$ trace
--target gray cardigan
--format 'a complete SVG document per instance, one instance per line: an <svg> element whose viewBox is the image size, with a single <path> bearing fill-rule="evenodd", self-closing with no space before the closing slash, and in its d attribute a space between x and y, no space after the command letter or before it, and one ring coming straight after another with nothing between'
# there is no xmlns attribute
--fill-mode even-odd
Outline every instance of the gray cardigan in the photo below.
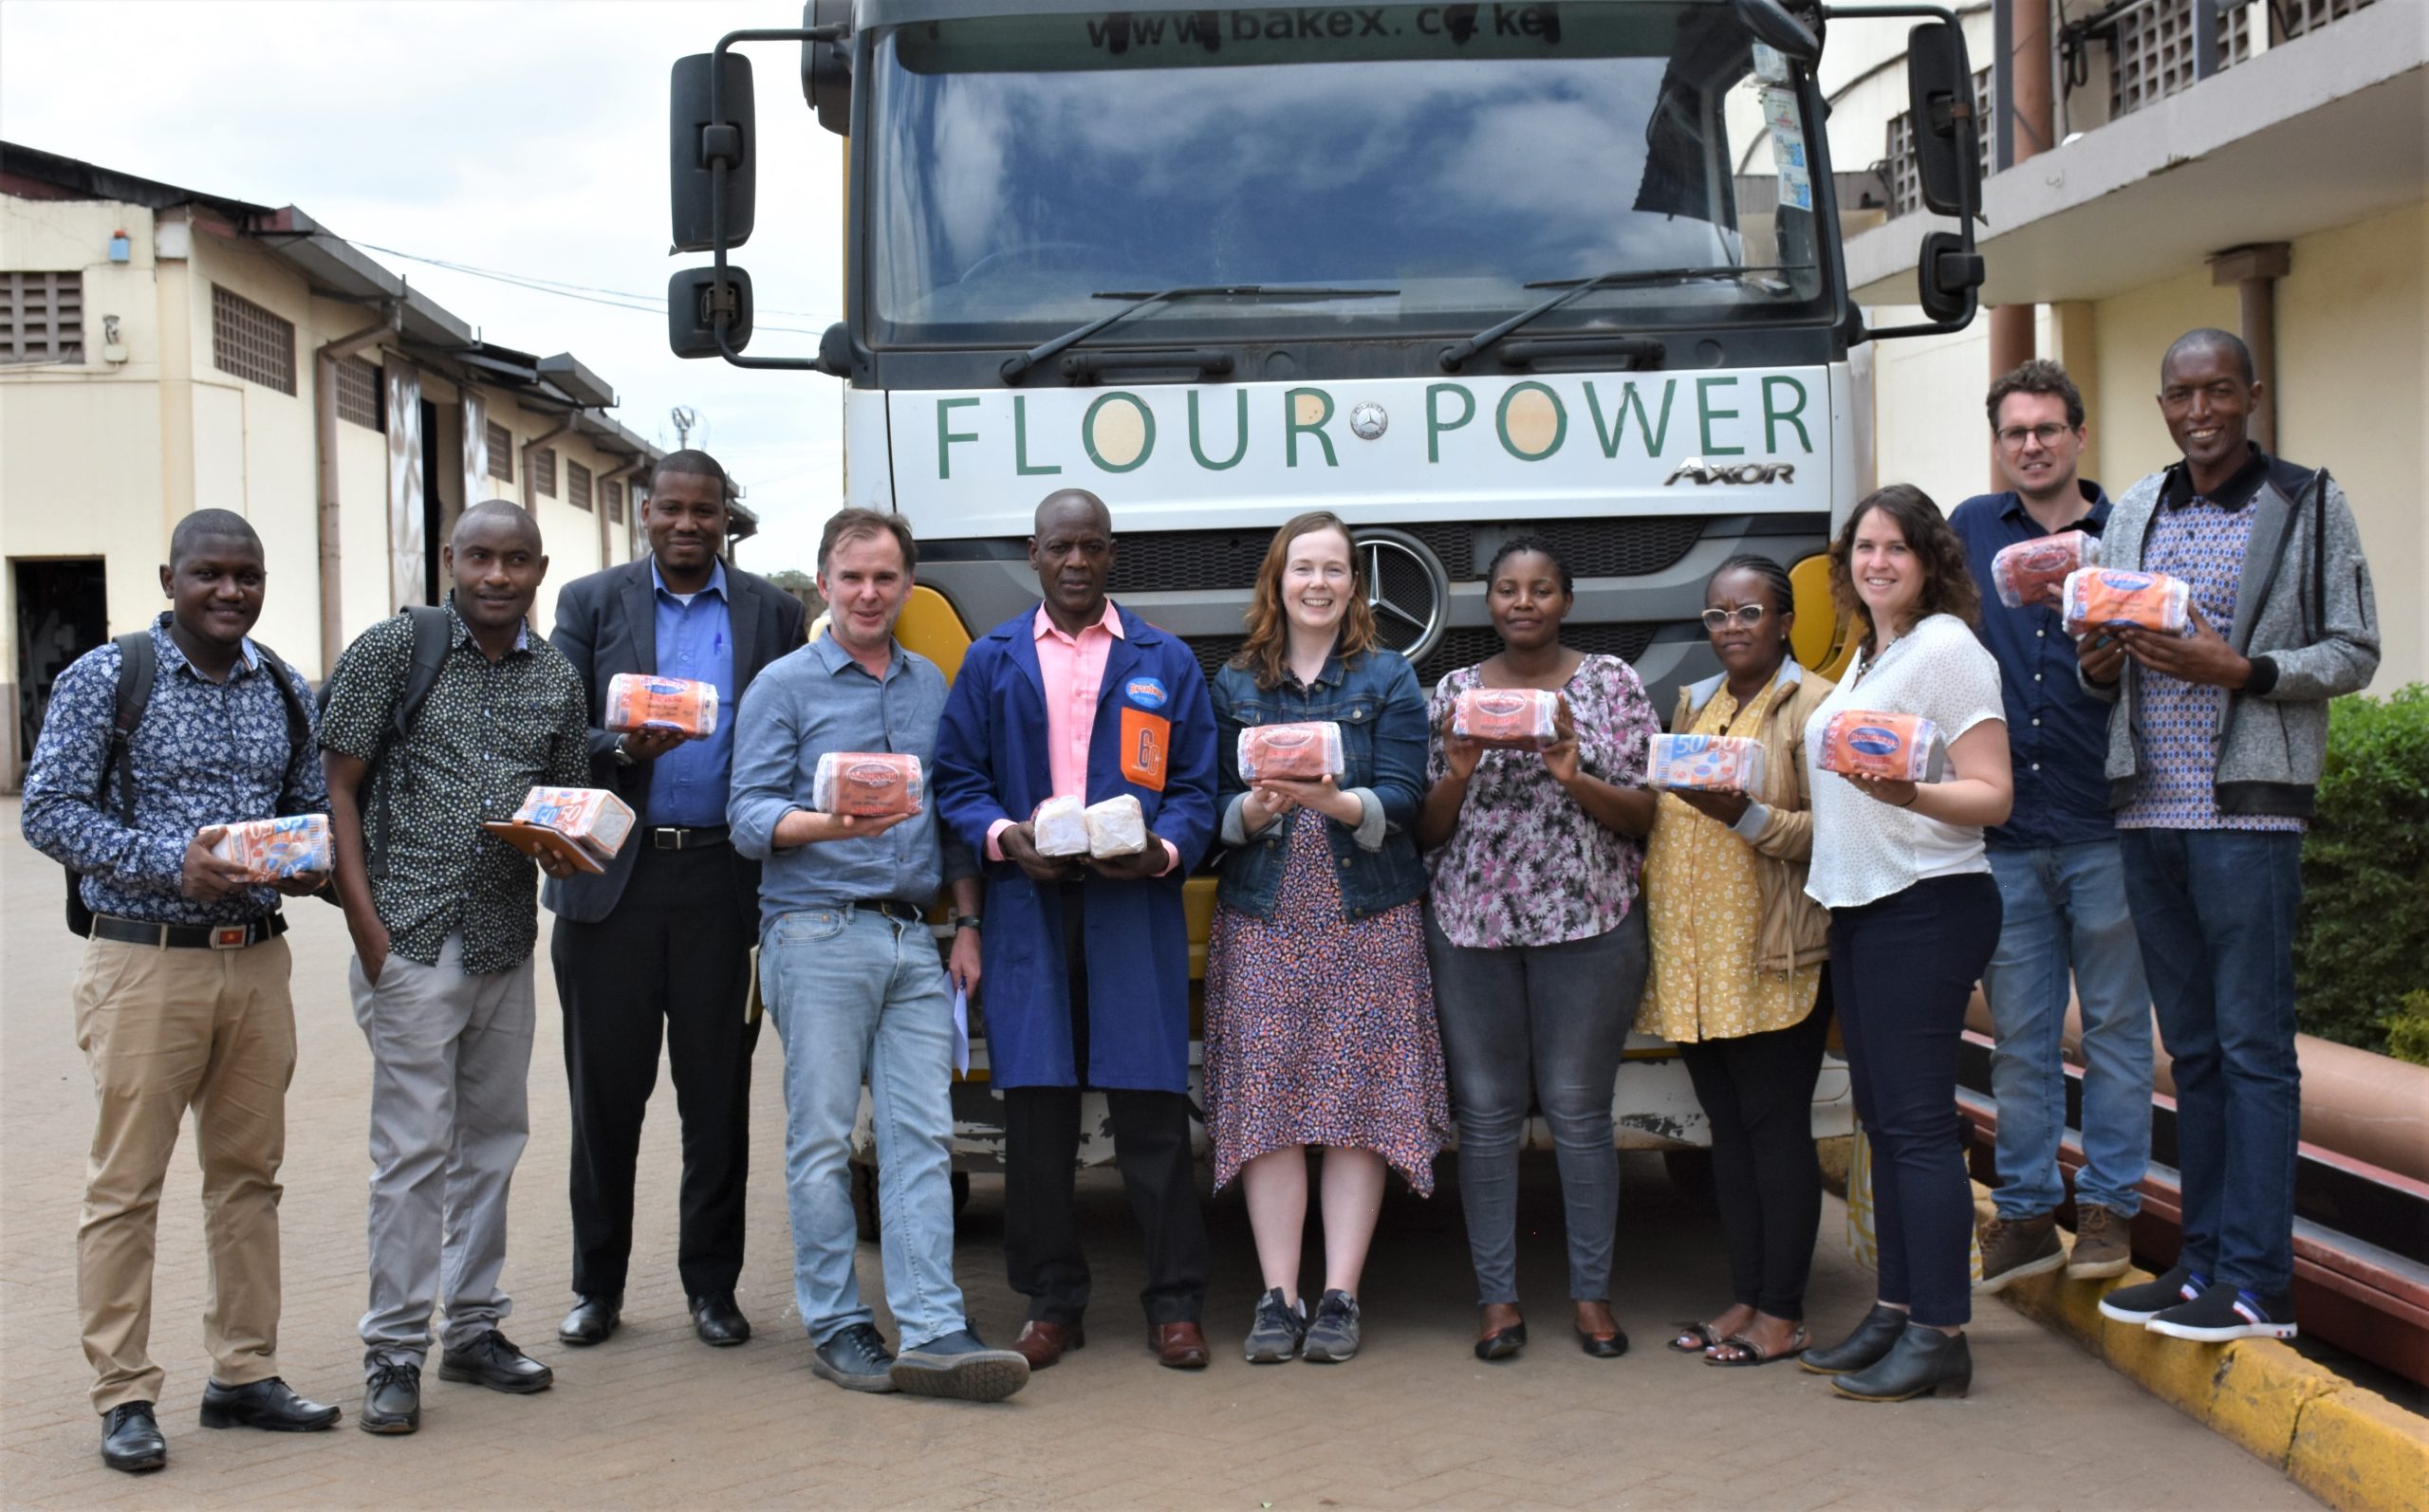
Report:
<svg viewBox="0 0 2429 1512"><path fill-rule="evenodd" d="M2253 495L2253 519L2237 590L2230 644L2255 664L2250 685L2228 694L2217 738L2216 797L2225 815L2310 815L2325 754L2328 699L2365 688L2380 660L2380 636L2369 572L2347 500L2327 472L2262 456L2267 468ZM2140 479L2115 505L2101 543L2103 565L2141 568L2150 524L2169 490L2189 491L2180 465ZM2077 674L2091 695L2113 702L2105 766L2114 809L2129 804L2138 786L2137 705L2142 669L2129 658L2119 682L2103 686Z"/></svg>

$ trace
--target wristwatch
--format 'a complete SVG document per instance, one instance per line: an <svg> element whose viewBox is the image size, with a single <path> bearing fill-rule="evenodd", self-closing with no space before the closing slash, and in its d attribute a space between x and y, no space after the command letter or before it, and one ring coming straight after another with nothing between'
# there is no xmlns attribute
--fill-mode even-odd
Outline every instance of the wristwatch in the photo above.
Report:
<svg viewBox="0 0 2429 1512"><path fill-rule="evenodd" d="M620 767L629 768L637 764L637 759L626 747L624 735L620 733L611 749L612 758Z"/></svg>
<svg viewBox="0 0 2429 1512"><path fill-rule="evenodd" d="M982 927L983 920L981 915L971 914L969 915L956 915L953 920L956 932L963 930L976 930Z"/></svg>

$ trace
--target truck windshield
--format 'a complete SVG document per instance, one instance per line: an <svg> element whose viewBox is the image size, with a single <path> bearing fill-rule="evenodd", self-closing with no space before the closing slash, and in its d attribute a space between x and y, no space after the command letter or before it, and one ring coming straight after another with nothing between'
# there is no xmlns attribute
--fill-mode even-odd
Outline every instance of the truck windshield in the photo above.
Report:
<svg viewBox="0 0 2429 1512"><path fill-rule="evenodd" d="M1530 323L1531 333L1816 322L1834 308L1818 249L1800 92L1719 0L1620 0L1620 4L1497 4L968 16L898 26L877 39L868 123L854 148L866 191L870 337L883 346L1034 342L1105 314L1099 291L1259 283L1385 286L1397 294L1329 301L1179 300L1144 311L1117 330L1154 341L1467 334L1541 302L1547 287L1627 268L1749 267L1747 277L1612 283Z"/></svg>

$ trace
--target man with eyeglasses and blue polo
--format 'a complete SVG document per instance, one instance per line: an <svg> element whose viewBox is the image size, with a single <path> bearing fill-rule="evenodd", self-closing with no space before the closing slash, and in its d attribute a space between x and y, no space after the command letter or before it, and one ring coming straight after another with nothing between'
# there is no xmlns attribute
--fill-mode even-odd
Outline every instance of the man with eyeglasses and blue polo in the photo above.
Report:
<svg viewBox="0 0 2429 1512"><path fill-rule="evenodd" d="M1982 985L1993 1019L1993 1088L1997 1107L1995 1214L1980 1234L1982 1294L2063 1265L2076 1279L2117 1276L2131 1264L2129 1229L2150 1150L2151 1002L2125 890L2105 771L2109 708L2078 685L2075 642L2064 630L2054 584L2040 601L2006 608L1993 583L1992 559L2003 548L2072 531L2100 536L2111 507L2103 490L2077 473L2087 436L2081 393L2059 363L2034 359L1994 380L1986 399L1997 467L2012 488L1964 501L1951 516L1982 595L1980 637L1998 663L2016 787L2012 819L1985 834L1987 856L2001 894L2004 924ZM2067 1118L2061 1050L2071 981L2082 1019L2084 1165L2076 1180L2076 1238L2070 1257L2056 1233L2056 1211L2067 1195L2057 1157Z"/></svg>

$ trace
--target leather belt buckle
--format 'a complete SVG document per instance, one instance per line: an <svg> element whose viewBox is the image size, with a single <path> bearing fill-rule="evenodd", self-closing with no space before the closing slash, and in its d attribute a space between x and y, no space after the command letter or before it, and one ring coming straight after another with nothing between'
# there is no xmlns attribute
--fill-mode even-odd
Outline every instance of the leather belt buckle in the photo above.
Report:
<svg viewBox="0 0 2429 1512"><path fill-rule="evenodd" d="M650 831L653 848L664 850L679 850L683 848L683 831L676 827L655 827Z"/></svg>
<svg viewBox="0 0 2429 1512"><path fill-rule="evenodd" d="M251 943L252 927L248 924L215 926L210 931L209 944L211 949L220 950L243 949Z"/></svg>

